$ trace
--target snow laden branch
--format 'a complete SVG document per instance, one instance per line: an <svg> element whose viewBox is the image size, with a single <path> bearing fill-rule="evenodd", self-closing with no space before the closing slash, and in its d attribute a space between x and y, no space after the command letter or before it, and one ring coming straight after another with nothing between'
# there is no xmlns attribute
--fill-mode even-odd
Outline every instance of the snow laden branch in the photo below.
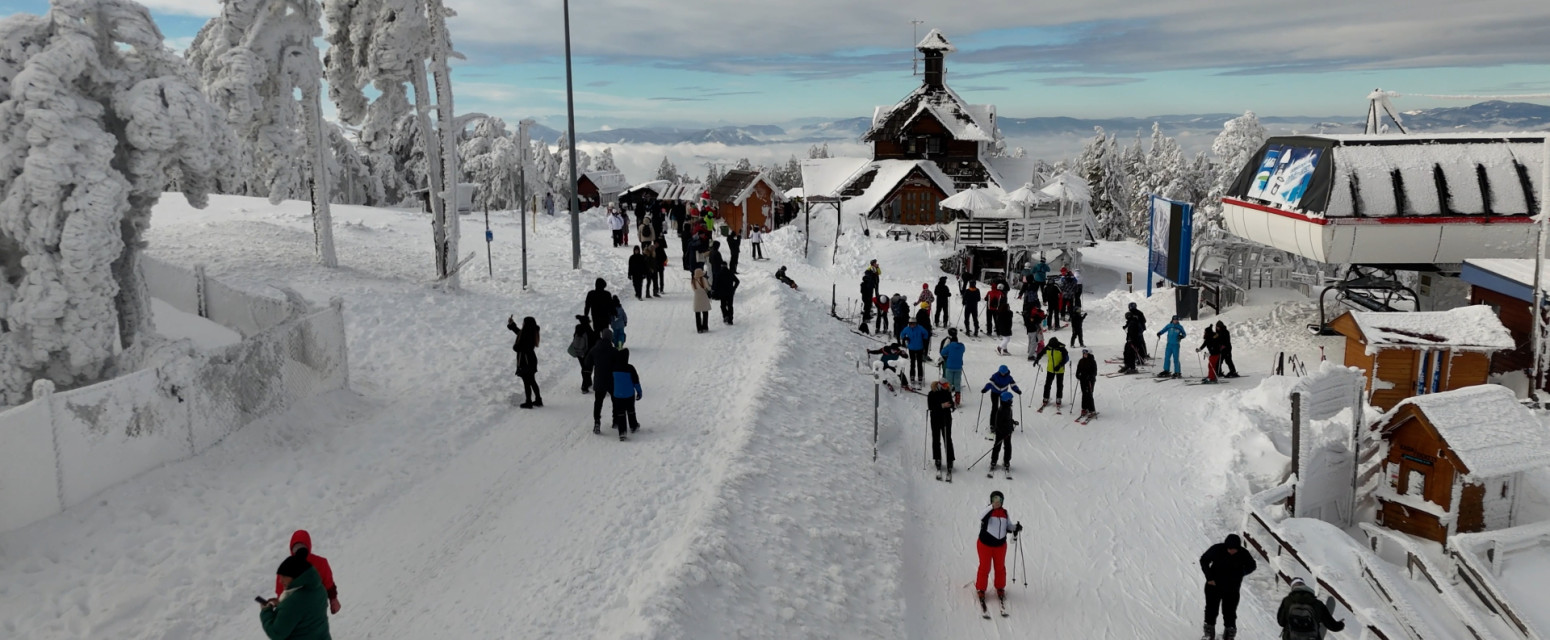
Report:
<svg viewBox="0 0 1550 640"><path fill-rule="evenodd" d="M54 0L46 16L19 14L0 20L0 207L0 405L26 402L33 379L48 378L60 388L81 386L133 368L150 328L149 301L136 263L153 206L170 184L182 191L192 206L204 206L207 192L227 170L231 135L219 114L190 82L187 65L164 46L163 38L145 7L127 0Z"/></svg>

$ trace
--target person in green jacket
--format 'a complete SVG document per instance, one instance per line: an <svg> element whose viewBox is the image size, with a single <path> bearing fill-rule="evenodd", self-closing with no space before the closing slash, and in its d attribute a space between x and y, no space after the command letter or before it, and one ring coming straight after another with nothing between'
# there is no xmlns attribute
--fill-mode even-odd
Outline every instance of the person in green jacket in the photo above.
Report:
<svg viewBox="0 0 1550 640"><path fill-rule="evenodd" d="M260 613L261 624L269 640L331 640L328 619L329 601L320 576L303 555L291 555L276 569L280 581L285 587L280 597L267 601L262 607Z"/></svg>

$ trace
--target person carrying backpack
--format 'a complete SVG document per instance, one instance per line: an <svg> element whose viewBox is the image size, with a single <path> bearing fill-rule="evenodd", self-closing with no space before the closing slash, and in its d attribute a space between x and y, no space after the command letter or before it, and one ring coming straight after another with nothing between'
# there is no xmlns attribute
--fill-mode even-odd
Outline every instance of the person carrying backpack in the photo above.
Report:
<svg viewBox="0 0 1550 640"><path fill-rule="evenodd" d="M587 356L597 339L591 328L588 318L584 315L575 316L578 322L573 331L573 339L567 350L567 355L577 359L580 366L582 383L581 392L585 394L590 392L592 385L592 367L587 361Z"/></svg>
<svg viewBox="0 0 1550 640"><path fill-rule="evenodd" d="M1219 608L1224 622L1223 640L1234 640L1236 632L1236 612L1239 601L1242 579L1256 569L1256 563L1249 552L1242 548L1239 535L1229 534L1223 542L1211 546L1199 559L1200 566L1206 580L1205 589L1206 602L1203 640L1215 640L1215 624Z"/></svg>
<svg viewBox="0 0 1550 640"><path fill-rule="evenodd" d="M1281 603L1277 613L1277 623L1282 627L1281 640L1319 640L1325 637L1326 631L1342 631L1345 627L1344 622L1334 619L1326 604L1318 600L1313 591L1301 578L1293 578L1291 585L1291 590ZM1230 636L1224 636L1224 640L1230 640Z"/></svg>
<svg viewBox="0 0 1550 640"><path fill-rule="evenodd" d="M1001 303L1005 295L1005 285L997 283L992 286L991 291L985 296L986 310L986 333L993 336L999 334L997 330L997 313L1001 307Z"/></svg>
<svg viewBox="0 0 1550 640"><path fill-rule="evenodd" d="M908 323L909 315L909 306L907 301L902 294L896 293L890 298L890 306L893 316L893 335L896 342L903 343L899 336Z"/></svg>
<svg viewBox="0 0 1550 640"><path fill-rule="evenodd" d="M636 416L635 403L643 398L643 392L637 370L629 362L630 350L624 348L618 352L617 360L614 368L612 390L611 388L614 427L618 430L620 441L627 440L626 428L630 434L639 430L639 423Z"/></svg>

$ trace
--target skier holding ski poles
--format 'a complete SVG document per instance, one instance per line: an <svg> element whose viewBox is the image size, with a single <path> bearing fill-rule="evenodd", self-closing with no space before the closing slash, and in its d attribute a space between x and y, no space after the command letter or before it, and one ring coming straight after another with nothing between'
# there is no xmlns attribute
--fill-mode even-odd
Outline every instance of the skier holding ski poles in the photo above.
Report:
<svg viewBox="0 0 1550 640"><path fill-rule="evenodd" d="M1021 391L1007 366L1002 365L982 389L982 394L993 392L991 396L993 411L1001 406L1003 397L1012 391L1021 396Z"/></svg>
<svg viewBox="0 0 1550 640"><path fill-rule="evenodd" d="M952 421L952 412L956 406L949 383L943 379L932 383L931 390L927 395L927 402L929 415L932 446L932 454L937 472L936 479L943 480L942 449L946 450L946 482L951 482L952 470L955 459L951 431Z"/></svg>
<svg viewBox="0 0 1550 640"><path fill-rule="evenodd" d="M988 619L990 615L984 598L991 570L995 571L995 586L1001 607L1001 615L1006 616L1005 599L1006 570L1005 561L1008 534L1016 538L1023 528L1020 522L1014 524L1003 505L1004 495L999 491L993 491L990 496L990 504L981 512L978 538L976 548L979 562L976 575L975 586L983 616Z"/></svg>
<svg viewBox="0 0 1550 640"><path fill-rule="evenodd" d="M1014 400L1012 392L1001 392L1001 402L993 407L990 417L990 427L995 439L992 448L990 456L990 467L986 477L992 477L997 468L996 460L1000 451L1005 450L1002 467L1006 474L1006 479L1010 480L1010 461L1012 453L1012 447L1010 439L1018 422L1013 419L1013 412L1012 408Z"/></svg>
<svg viewBox="0 0 1550 640"><path fill-rule="evenodd" d="M1067 350L1057 337L1051 337L1046 345L1035 356L1033 360L1037 361L1047 355L1046 377L1043 393L1042 403L1038 411L1042 412L1049 404L1049 397L1052 384L1056 389L1056 400L1055 405L1057 414L1062 411L1064 379L1069 356Z"/></svg>
<svg viewBox="0 0 1550 640"><path fill-rule="evenodd" d="M1157 332L1157 336L1166 336L1167 343L1164 355L1162 372L1158 373L1159 378L1166 377L1179 378L1183 375L1179 359L1180 342L1188 335L1180 323L1178 316L1173 316L1170 323Z"/></svg>
<svg viewBox="0 0 1550 640"><path fill-rule="evenodd" d="M1081 400L1081 413L1076 421L1084 424L1097 414L1093 396L1097 372L1096 361L1090 350L1083 348L1082 356L1077 365L1075 375L1080 388Z"/></svg>

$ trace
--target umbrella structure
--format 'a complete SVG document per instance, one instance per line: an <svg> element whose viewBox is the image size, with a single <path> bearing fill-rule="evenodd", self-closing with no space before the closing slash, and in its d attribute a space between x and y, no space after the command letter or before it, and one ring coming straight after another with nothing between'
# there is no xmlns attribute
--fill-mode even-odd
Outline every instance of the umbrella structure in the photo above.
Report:
<svg viewBox="0 0 1550 640"><path fill-rule="evenodd" d="M945 208L968 212L972 215L998 212L1004 207L996 195L984 189L971 188L960 192L941 201L940 206Z"/></svg>
<svg viewBox="0 0 1550 640"><path fill-rule="evenodd" d="M1000 199L1010 207L1014 207L1023 212L1025 218L1032 208L1040 204L1054 202L1058 199L1033 188L1032 184L1030 183L1005 195Z"/></svg>
<svg viewBox="0 0 1550 640"><path fill-rule="evenodd" d="M1090 189L1086 180L1070 172L1065 172L1051 180L1038 191L1051 198L1067 202L1078 203L1085 203L1090 201Z"/></svg>

